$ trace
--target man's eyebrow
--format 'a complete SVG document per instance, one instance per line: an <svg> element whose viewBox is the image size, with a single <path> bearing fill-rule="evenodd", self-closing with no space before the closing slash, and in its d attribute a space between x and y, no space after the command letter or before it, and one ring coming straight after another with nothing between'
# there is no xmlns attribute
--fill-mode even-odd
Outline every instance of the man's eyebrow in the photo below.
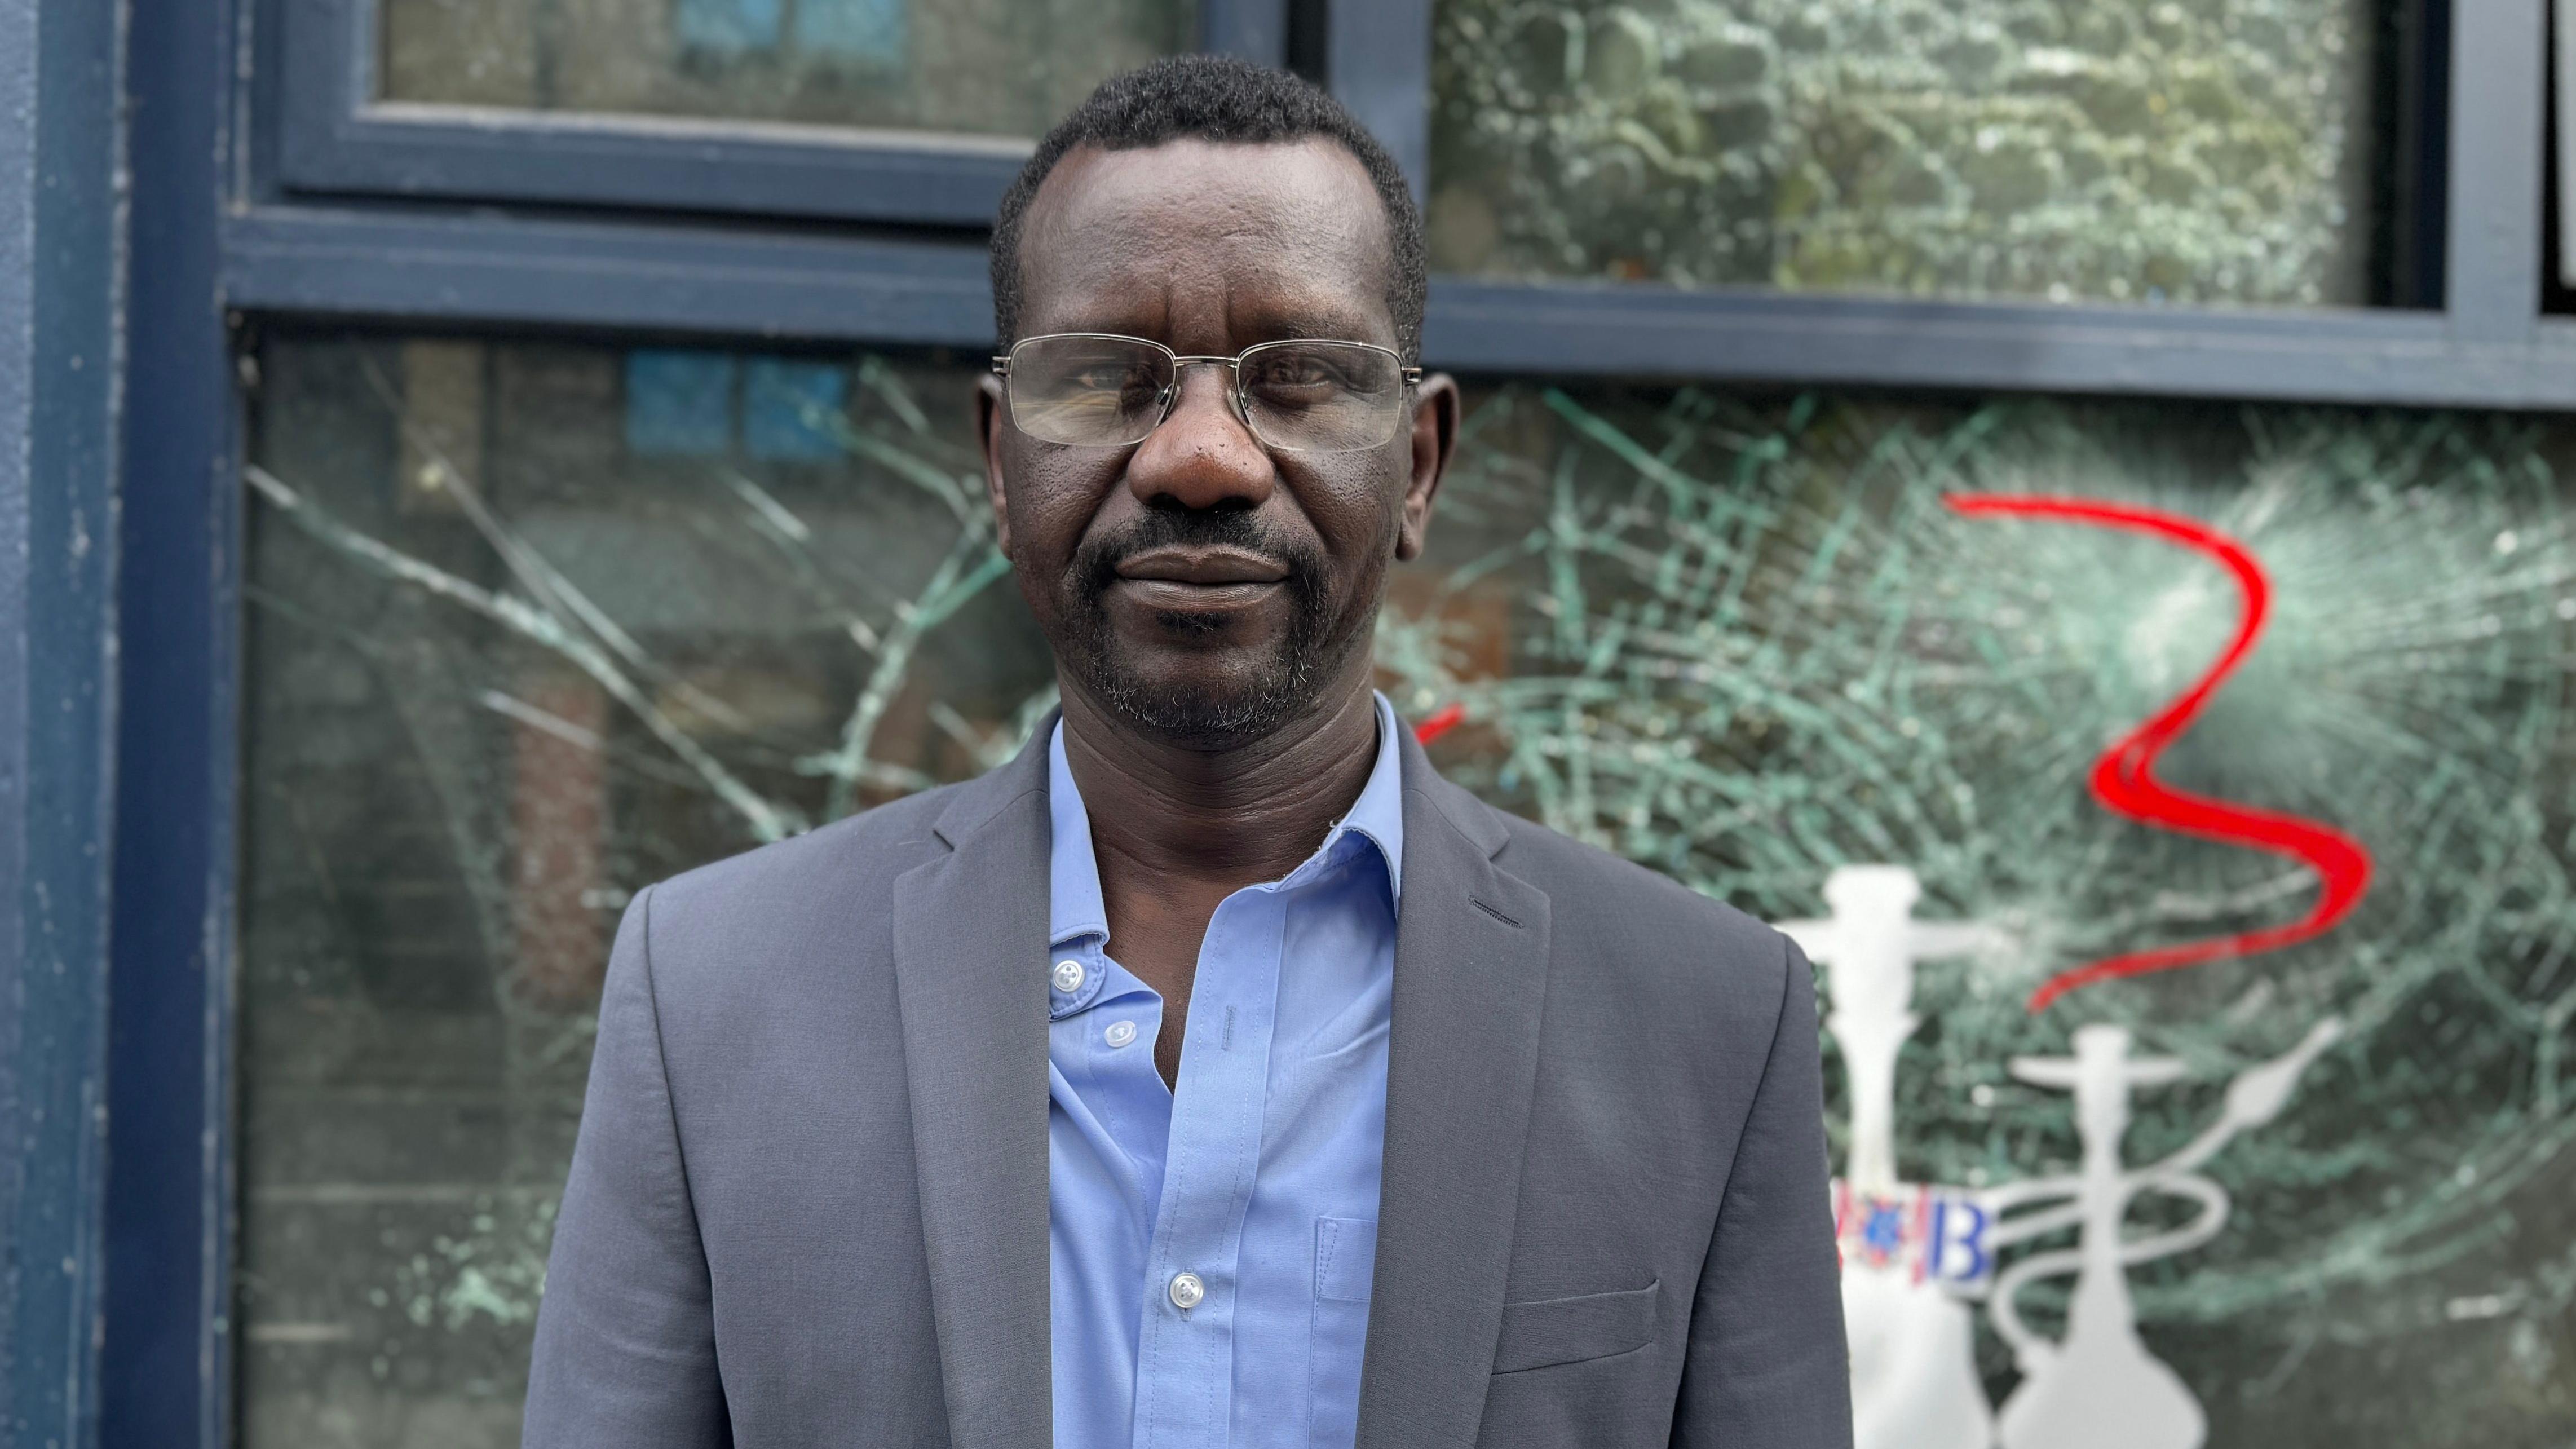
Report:
<svg viewBox="0 0 2576 1449"><path fill-rule="evenodd" d="M1364 314L1335 312L1327 309L1313 309L1255 315L1245 320L1244 333L1262 340L1320 339L1325 340L1365 340L1371 331L1370 320Z"/></svg>
<svg viewBox="0 0 2576 1449"><path fill-rule="evenodd" d="M1348 310L1331 298L1303 298L1274 307L1255 305L1237 313L1232 323L1240 347L1281 340L1370 340L1376 326L1393 332L1392 322L1379 323L1364 310ZM1163 297L1079 298L1060 308L1048 308L1041 327L1024 328L1024 335L1037 335L1038 331L1106 333L1168 342L1169 319Z"/></svg>

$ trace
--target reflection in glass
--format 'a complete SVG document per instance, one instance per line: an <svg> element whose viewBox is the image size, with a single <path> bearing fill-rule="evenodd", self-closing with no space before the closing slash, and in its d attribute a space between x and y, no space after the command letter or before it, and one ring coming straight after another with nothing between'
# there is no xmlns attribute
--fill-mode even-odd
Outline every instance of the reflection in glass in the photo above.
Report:
<svg viewBox="0 0 2576 1449"><path fill-rule="evenodd" d="M2372 0L2259 0L2255 3L2084 4L2039 0L1443 0L1437 7L1430 247L1436 269L1477 275L1652 280L1687 286L1749 284L1806 290L2310 305L2363 302L2372 198L2370 144L2378 7Z"/></svg>
<svg viewBox="0 0 2576 1449"><path fill-rule="evenodd" d="M2213 1446L2556 1446L2576 1402L2576 1112L2576 854L2567 651L2576 638L2576 433L2527 419L2463 414L1776 397L1530 383L1475 391L1425 562L1395 573L1378 645L1383 683L1412 718L1464 711L1434 756L1471 789L1776 921L1833 917L1827 880L1851 865L1899 866L1920 884L1919 920L1988 923L1996 938L1915 969L1916 1029L1893 1064L1894 1173L1967 1193L2067 1171L2080 1149L2066 1095L2012 1074L2014 1058L2081 1055L2078 1027L2125 1028L2137 1057L2180 1061L2181 1078L2137 1095L2125 1148L2139 1163L2169 1156L2228 1108L2225 1082L2343 1021L2282 1108L2205 1165L2235 1208L2216 1237L2129 1275L2141 1333L2210 1415ZM513 1444L545 1247L579 1106L597 988L618 909L646 882L1002 759L1049 701L1049 662L991 547L963 400L980 359L844 359L455 341L282 339L261 353L252 507L242 943L243 1439L255 1449ZM2346 925L2292 949L2081 991L2034 1017L2030 988L2076 961L2297 918L2315 882L2276 858L2111 817L2085 788L2096 755L2204 669L2234 623L2237 595L2206 558L2113 531L1954 515L1951 492L2058 493L2204 519L2259 556L2275 592L2264 641L2163 762L2175 786L2332 823L2378 857L2376 885ZM2063 1332L2063 1287L2017 1299L2033 1333ZM1999 1399L2016 1373L1981 1317L1977 1367ZM1828 1066L1841 1162L1848 1104L1839 1057Z"/></svg>
<svg viewBox="0 0 2576 1449"><path fill-rule="evenodd" d="M964 398L979 364L421 341L283 341L264 350L254 460L242 937L244 1442L286 1449L514 1446L530 1331L586 1070L596 994L619 910L640 885L897 794L977 773L1009 752L1051 697L1051 666L994 553Z"/></svg>
<svg viewBox="0 0 2576 1449"><path fill-rule="evenodd" d="M1196 5L1184 0L950 0L917 6L910 0L378 0L379 100L896 129L1017 137L1038 136L1104 78L1195 43Z"/></svg>

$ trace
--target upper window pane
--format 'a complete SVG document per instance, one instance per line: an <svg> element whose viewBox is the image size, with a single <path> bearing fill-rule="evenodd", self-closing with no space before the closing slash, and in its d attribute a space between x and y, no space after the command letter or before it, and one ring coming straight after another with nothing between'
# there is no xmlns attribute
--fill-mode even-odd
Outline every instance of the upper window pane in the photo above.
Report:
<svg viewBox="0 0 2576 1449"><path fill-rule="evenodd" d="M1437 6L1430 249L1439 270L1500 277L1587 277L1903 294L2310 305L2366 302L2377 175L2373 125L2383 9L2375 0L2079 4L2032 0L1654 0L1444 0Z"/></svg>
<svg viewBox="0 0 2576 1449"><path fill-rule="evenodd" d="M1193 47L1197 6L1188 0L946 0L934 5L902 0L378 0L380 100L1019 136L1038 136L1103 79L1151 59Z"/></svg>

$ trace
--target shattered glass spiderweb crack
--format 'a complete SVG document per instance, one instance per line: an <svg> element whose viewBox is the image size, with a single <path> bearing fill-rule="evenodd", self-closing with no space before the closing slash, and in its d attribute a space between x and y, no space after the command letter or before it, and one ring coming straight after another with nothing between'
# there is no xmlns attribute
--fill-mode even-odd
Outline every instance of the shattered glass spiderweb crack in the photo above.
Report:
<svg viewBox="0 0 2576 1449"><path fill-rule="evenodd" d="M1378 653L1400 708L1444 721L1443 769L1494 799L1773 920L1811 915L1835 865L1903 861L1924 881L1927 916L2002 924L2016 949L1924 969L1897 1091L1908 1180L1997 1183L2075 1155L2062 1102L2007 1078L2012 1056L2063 1049L2059 1027L2030 1020L2021 998L2052 970L2119 951L2293 920L2316 894L2313 875L2264 856L2149 830L2099 810L2083 781L2105 746L2190 681L2226 643L2237 605L2217 571L2168 548L2093 530L2002 529L1949 516L1944 493L2071 494L2202 518L2259 554L2277 586L2270 632L2161 766L2178 786L2337 822L2378 857L2373 891L2344 929L2271 955L2087 990L2085 1008L2213 1082L2282 1050L2329 1011L2351 1027L2281 1122L2213 1167L2243 1214L2200 1254L2138 1274L2137 1307L2150 1332L2221 1331L2227 1354L2169 1354L2216 1413L2295 1374L2309 1344L2404 1341L2443 1324L2509 1322L2544 1376L2576 1291L2576 1224L2548 1193L2570 1170L2565 1049L2576 1010L2566 669L2576 608L2576 518L2567 507L2568 434L2539 421L2469 415L2039 403L1941 404L1510 386L1473 395L1428 567L1398 577ZM864 663L832 729L793 737L726 725L752 705L655 657L655 637L574 589L529 520L496 502L481 537L509 566L465 576L332 516L323 480L274 471L253 482L276 518L417 604L377 626L415 632L441 611L473 613L598 682L641 726L601 731L514 696L489 642L460 645L452 667L401 673L405 691L462 690L455 701L606 752L610 772L718 801L739 844L933 781L870 745L906 680L973 641L952 631L999 575L964 446L891 401L821 422L884 486L922 499L920 588L898 593L835 569L826 540L752 481L711 466L696 502L651 501L857 647ZM454 821L497 959L509 955L508 895L490 822L459 805ZM2140 1102L2134 1154L2169 1152L2208 1116L2211 1088L2176 1088ZM1043 692L989 727L930 707L930 720L987 762L1007 754L1047 705ZM266 578L258 606L347 634L331 603ZM898 382L862 363L862 390L909 403ZM386 655L430 647L419 634L364 641ZM561 1055L553 1027L510 1049Z"/></svg>
<svg viewBox="0 0 2576 1449"><path fill-rule="evenodd" d="M2101 813L2083 789L2094 756L2216 655L2234 618L2226 583L2172 551L2101 533L2001 531L1942 516L1944 492L2091 494L2210 519L2259 552L2280 586L2272 636L2169 757L2169 773L2200 791L2338 820L2381 857L2378 890L2345 930L2275 955L2102 991L2091 1005L2211 1077L2285 1046L2310 1019L2341 1010L2355 1032L2293 1121L2222 1165L2250 1225L2186 1269L2143 1276L2141 1310L2150 1321L2220 1321L2260 1311L2286 1336L2399 1334L2453 1317L2463 1273L2537 1319L2564 1313L2576 1275L2566 1242L2502 1267L2514 1191L2557 1165L2570 1138L2563 1057L2576 995L2568 869L2565 680L2576 558L2558 468L2533 424L2425 415L2205 413L2183 429L2140 407L1744 406L1689 392L1621 414L1545 389L1506 391L1483 404L1469 430L1514 446L1467 446L1456 492L1485 509L1515 497L1539 525L1458 575L1517 567L1536 589L1508 677L1451 678L1437 611L1389 624L1386 653L1492 726L1492 755L1456 763L1490 793L1772 919L1807 914L1833 865L1882 859L1912 864L1944 917L2010 922L2021 952L1924 975L1925 1030L1901 1076L1909 1180L1993 1182L2073 1154L2057 1106L2004 1080L2004 1060L2055 1043L2020 1012L2018 996L2054 968L2137 946L2281 922L2313 896L2313 876L2254 854L2158 834ZM2183 1091L2141 1115L2139 1151L2168 1148L2202 1106Z"/></svg>

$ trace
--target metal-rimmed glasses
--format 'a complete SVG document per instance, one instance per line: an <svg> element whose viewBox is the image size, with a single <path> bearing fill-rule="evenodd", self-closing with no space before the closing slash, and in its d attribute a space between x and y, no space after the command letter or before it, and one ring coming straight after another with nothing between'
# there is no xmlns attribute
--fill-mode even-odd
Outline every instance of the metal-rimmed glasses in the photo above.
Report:
<svg viewBox="0 0 2576 1449"><path fill-rule="evenodd" d="M1006 385L1012 422L1021 432L1040 441L1070 446L1121 447L1141 442L1168 416L1178 397L1180 372L1186 365L1203 363L1227 367L1234 376L1228 399L1239 420L1267 448L1306 453L1341 453L1375 448L1392 441L1406 420L1408 390L1420 381L1422 369L1404 366L1398 353L1383 347L1354 341L1290 339L1257 344L1232 357L1180 355L1154 341L1115 334L1065 333L1025 337L991 364Z"/></svg>

